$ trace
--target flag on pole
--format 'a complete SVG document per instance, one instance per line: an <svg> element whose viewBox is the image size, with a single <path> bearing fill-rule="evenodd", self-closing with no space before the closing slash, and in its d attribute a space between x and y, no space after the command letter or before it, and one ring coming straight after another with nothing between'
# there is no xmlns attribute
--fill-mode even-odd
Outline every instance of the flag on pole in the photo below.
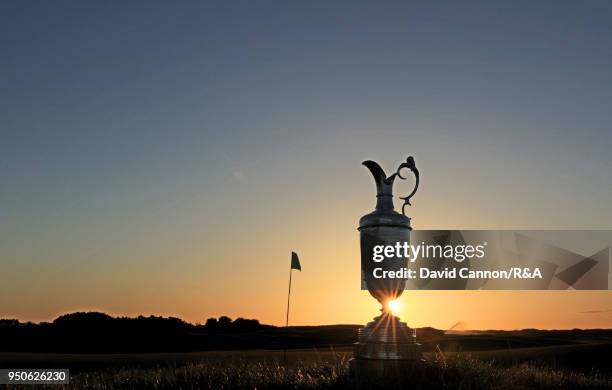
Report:
<svg viewBox="0 0 612 390"><path fill-rule="evenodd" d="M293 252L292 251L291 264L291 269L296 269L300 271L301 271L301 267L299 259L297 253Z"/></svg>
<svg viewBox="0 0 612 390"><path fill-rule="evenodd" d="M291 284L291 280L292 270L295 269L301 271L301 266L297 253L293 252L291 254L291 263L289 277L288 299L287 300L286 323L285 327L288 327L289 313L290 306ZM284 348L284 360L286 364L286 348Z"/></svg>
<svg viewBox="0 0 612 390"><path fill-rule="evenodd" d="M291 258L291 262L289 278L289 283L288 294L287 307L286 322L286 326L288 326L289 312L290 305L291 285L291 278L292 270L295 269L301 271L301 267L297 253L293 252L292 253Z"/></svg>

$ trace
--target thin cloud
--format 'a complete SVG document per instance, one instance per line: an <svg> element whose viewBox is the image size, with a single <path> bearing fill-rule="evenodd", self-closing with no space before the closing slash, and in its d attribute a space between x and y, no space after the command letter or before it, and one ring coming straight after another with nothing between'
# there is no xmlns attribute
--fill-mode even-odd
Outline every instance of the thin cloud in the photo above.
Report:
<svg viewBox="0 0 612 390"><path fill-rule="evenodd" d="M242 184L248 184L248 177L245 171L244 167L239 166L226 152L218 148L217 151L222 157L225 162L226 168L228 172L225 176L225 180L234 180Z"/></svg>
<svg viewBox="0 0 612 390"><path fill-rule="evenodd" d="M458 328L464 328L465 326L465 325L464 321L458 321L450 327L447 331L456 330Z"/></svg>
<svg viewBox="0 0 612 390"><path fill-rule="evenodd" d="M578 313L580 314L598 314L612 312L612 309L607 309L603 310L594 310L582 311Z"/></svg>

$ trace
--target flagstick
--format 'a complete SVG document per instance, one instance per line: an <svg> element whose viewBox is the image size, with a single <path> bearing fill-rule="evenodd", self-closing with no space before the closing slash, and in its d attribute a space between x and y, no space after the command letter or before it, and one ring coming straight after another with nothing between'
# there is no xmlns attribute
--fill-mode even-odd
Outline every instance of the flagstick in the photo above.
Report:
<svg viewBox="0 0 612 390"><path fill-rule="evenodd" d="M292 270L293 268L294 267L290 266L290 275L289 280L288 297L287 303L286 322L286 327L285 325L286 331L286 337L288 334L288 323L290 304L291 283ZM286 343L284 346L284 358L285 366L287 362L286 353Z"/></svg>
<svg viewBox="0 0 612 390"><path fill-rule="evenodd" d="M290 301L291 285L291 281L292 271L293 267L290 267L289 288L288 291L287 312L286 315L286 327L288 327L289 310L290 306Z"/></svg>

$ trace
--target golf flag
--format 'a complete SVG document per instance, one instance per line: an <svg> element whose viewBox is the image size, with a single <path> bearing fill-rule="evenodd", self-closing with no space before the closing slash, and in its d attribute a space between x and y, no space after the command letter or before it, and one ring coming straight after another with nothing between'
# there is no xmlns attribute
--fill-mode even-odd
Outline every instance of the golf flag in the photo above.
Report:
<svg viewBox="0 0 612 390"><path fill-rule="evenodd" d="M301 267L299 259L297 253L293 252L292 251L291 264L291 269L296 269L300 271L301 271Z"/></svg>

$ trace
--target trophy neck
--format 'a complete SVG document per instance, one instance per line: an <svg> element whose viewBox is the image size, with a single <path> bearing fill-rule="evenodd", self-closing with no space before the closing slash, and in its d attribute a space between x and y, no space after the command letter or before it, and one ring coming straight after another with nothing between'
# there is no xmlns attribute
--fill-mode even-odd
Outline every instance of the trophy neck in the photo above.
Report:
<svg viewBox="0 0 612 390"><path fill-rule="evenodd" d="M390 194L378 194L377 196L376 211L385 213L394 211L393 196Z"/></svg>

